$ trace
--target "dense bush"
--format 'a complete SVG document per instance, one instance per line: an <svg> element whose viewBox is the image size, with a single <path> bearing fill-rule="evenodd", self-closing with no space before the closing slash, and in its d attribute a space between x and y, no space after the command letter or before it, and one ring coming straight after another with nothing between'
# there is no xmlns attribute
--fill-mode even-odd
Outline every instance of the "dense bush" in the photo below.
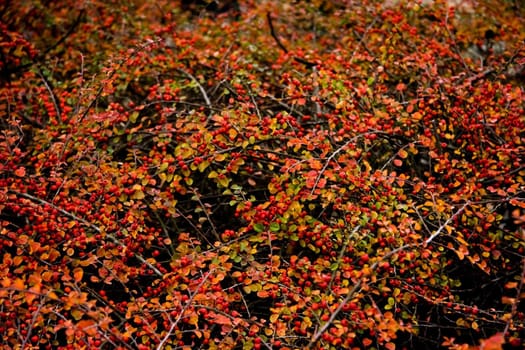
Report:
<svg viewBox="0 0 525 350"><path fill-rule="evenodd" d="M519 1L478 0L452 7L444 1L276 1L55 1L21 0L0 4L0 223L0 341L3 348L236 349L475 349L519 348L524 338L525 231L524 130L525 10Z"/></svg>

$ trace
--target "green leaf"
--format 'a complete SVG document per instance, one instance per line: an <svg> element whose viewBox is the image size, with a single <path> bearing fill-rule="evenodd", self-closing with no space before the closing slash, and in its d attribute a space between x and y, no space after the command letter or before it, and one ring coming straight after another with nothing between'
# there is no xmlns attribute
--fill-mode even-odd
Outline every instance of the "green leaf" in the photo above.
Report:
<svg viewBox="0 0 525 350"><path fill-rule="evenodd" d="M277 223L274 222L270 223L270 224L269 228L271 232L278 232L280 229L280 225Z"/></svg>
<svg viewBox="0 0 525 350"><path fill-rule="evenodd" d="M264 231L265 227L262 223L258 223L254 224L254 228L253 226L255 232L260 233Z"/></svg>

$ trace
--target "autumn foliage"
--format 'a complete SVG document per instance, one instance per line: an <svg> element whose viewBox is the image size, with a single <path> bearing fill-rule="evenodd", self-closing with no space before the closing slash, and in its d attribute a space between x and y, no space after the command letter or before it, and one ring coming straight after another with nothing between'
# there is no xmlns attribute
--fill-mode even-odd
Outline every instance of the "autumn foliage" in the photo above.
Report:
<svg viewBox="0 0 525 350"><path fill-rule="evenodd" d="M68 1L20 0L0 3L0 347L10 349L494 349L521 348L525 338L525 167L525 9L520 1L471 0L455 7L446 1L181 1Z"/></svg>

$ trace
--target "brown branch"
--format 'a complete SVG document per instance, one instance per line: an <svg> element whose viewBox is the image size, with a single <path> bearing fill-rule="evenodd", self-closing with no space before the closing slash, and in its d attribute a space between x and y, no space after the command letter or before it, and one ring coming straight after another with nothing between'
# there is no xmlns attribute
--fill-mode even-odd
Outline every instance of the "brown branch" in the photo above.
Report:
<svg viewBox="0 0 525 350"><path fill-rule="evenodd" d="M285 53L286 53L290 52L288 50L280 40L278 36L275 31L270 13L268 11L267 13L267 18L268 24L270 28L270 32L277 44ZM317 64L304 59L296 56L292 58L297 62L303 64L309 68L315 67Z"/></svg>

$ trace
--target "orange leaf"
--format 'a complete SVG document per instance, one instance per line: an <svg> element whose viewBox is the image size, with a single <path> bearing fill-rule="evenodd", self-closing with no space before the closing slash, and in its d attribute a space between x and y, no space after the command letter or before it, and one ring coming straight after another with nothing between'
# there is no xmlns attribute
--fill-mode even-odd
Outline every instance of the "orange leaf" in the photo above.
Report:
<svg viewBox="0 0 525 350"><path fill-rule="evenodd" d="M74 279L76 282L80 282L82 280L83 274L83 269L79 268L75 268L73 271L73 275Z"/></svg>
<svg viewBox="0 0 525 350"><path fill-rule="evenodd" d="M95 323L94 320L82 320L77 323L77 327L83 331L86 335L91 336L96 336L97 332L97 328Z"/></svg>
<svg viewBox="0 0 525 350"><path fill-rule="evenodd" d="M501 350L503 349L503 345L505 341L503 333L496 333L496 334L489 338L481 341L481 343L480 350Z"/></svg>
<svg viewBox="0 0 525 350"><path fill-rule="evenodd" d="M222 325L230 325L232 324L232 320L228 317L222 314L210 313L209 317L213 320L214 323Z"/></svg>
<svg viewBox="0 0 525 350"><path fill-rule="evenodd" d="M13 289L18 290L24 290L25 288L25 284L23 280L19 278L18 278L14 281L13 285Z"/></svg>
<svg viewBox="0 0 525 350"><path fill-rule="evenodd" d="M14 171L14 174L19 177L24 177L26 174L26 169L24 167L20 167Z"/></svg>
<svg viewBox="0 0 525 350"><path fill-rule="evenodd" d="M364 346L366 347L370 346L373 342L372 340L368 338L364 338L363 341L362 340Z"/></svg>
<svg viewBox="0 0 525 350"><path fill-rule="evenodd" d="M270 295L268 291L264 290L261 290L257 292L257 296L261 298L266 298L270 296L268 295Z"/></svg>

